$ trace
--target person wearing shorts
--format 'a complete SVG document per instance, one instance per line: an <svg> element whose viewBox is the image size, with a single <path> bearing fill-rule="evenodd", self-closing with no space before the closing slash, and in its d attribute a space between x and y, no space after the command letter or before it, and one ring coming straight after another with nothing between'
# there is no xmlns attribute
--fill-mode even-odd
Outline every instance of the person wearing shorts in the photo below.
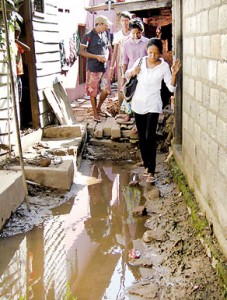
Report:
<svg viewBox="0 0 227 300"><path fill-rule="evenodd" d="M101 122L100 115L102 114L101 107L108 94L110 94L111 90L109 76L107 70L107 62L109 55L109 47L110 45L107 33L108 26L112 24L105 16L100 15L95 18L95 27L90 31L85 34L82 39L80 47L80 55L87 58L87 62L86 83L85 87L87 95L90 96L93 111L94 121ZM99 101L97 104L97 96L100 92Z"/></svg>

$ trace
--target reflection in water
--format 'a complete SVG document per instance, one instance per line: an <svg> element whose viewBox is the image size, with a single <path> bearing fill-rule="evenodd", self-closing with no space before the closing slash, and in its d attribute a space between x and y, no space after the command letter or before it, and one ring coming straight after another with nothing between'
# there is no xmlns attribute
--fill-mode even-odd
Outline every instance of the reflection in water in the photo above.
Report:
<svg viewBox="0 0 227 300"><path fill-rule="evenodd" d="M75 197L72 201L64 204L53 210L53 214L47 218L43 224L26 234L13 237L0 239L0 299L17 299L21 296L31 299L57 299L62 300L69 293L67 289L70 284L70 293L79 300L118 299L123 299L126 288L140 278L139 270L128 263L128 252L133 246L133 240L141 237L144 231L144 219L132 217L132 212L135 207L141 204L141 192L139 188L128 186L130 173L128 167L104 162L96 162L91 165L85 161L82 165L80 171L76 176Z"/></svg>

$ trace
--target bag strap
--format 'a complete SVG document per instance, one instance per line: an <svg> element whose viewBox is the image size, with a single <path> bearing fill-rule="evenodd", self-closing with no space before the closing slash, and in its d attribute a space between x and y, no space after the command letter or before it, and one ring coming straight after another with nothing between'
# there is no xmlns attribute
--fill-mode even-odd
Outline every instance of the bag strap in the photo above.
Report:
<svg viewBox="0 0 227 300"><path fill-rule="evenodd" d="M139 68L141 66L143 59L144 58L140 58L140 60L138 64Z"/></svg>

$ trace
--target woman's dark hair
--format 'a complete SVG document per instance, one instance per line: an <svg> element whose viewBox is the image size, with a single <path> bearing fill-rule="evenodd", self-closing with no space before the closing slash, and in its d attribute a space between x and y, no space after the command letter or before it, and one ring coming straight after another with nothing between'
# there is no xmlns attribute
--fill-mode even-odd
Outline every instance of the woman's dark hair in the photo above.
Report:
<svg viewBox="0 0 227 300"><path fill-rule="evenodd" d="M147 44L147 48L154 45L155 46L159 49L159 53L162 54L163 48L162 41L160 39L156 38L151 38L148 42Z"/></svg>
<svg viewBox="0 0 227 300"><path fill-rule="evenodd" d="M130 12L126 11L122 11L120 14L120 17L129 18L127 19L131 20L132 16Z"/></svg>
<svg viewBox="0 0 227 300"><path fill-rule="evenodd" d="M129 23L129 29L131 30L136 28L142 32L144 31L144 27L142 22L138 19L132 19Z"/></svg>

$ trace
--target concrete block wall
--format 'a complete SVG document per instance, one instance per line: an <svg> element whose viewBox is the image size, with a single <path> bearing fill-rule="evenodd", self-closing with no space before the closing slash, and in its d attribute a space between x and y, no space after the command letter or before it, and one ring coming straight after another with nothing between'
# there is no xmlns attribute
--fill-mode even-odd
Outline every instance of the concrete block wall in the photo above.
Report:
<svg viewBox="0 0 227 300"><path fill-rule="evenodd" d="M227 180L227 61L227 24L226 20L227 16L227 0L208 0L204 1L188 0L183 0L183 91L183 133L182 150L184 170L191 186L193 187L198 198L208 217L215 225L219 240L227 254Z"/></svg>

